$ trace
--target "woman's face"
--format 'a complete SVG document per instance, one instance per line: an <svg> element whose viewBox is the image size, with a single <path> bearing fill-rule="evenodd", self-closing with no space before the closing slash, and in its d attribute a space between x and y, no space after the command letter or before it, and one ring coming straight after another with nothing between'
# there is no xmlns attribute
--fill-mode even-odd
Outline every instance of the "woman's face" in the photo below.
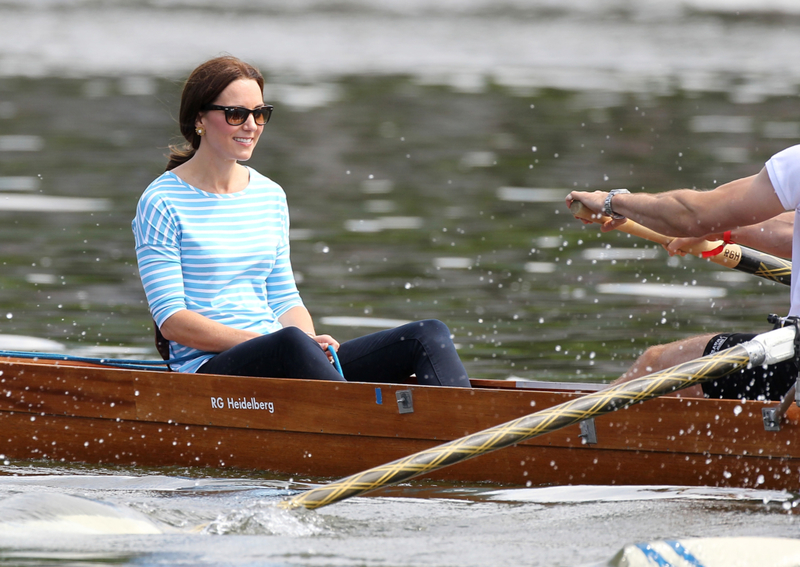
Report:
<svg viewBox="0 0 800 567"><path fill-rule="evenodd" d="M201 113L196 122L196 126L202 126L206 133L202 136L199 150L204 152L211 151L223 160L245 161L250 158L264 127L256 124L251 113L241 125L231 125L227 123L224 110L209 110ZM264 105L262 93L257 82L249 79L239 79L229 84L213 103L220 106L241 107L252 110Z"/></svg>

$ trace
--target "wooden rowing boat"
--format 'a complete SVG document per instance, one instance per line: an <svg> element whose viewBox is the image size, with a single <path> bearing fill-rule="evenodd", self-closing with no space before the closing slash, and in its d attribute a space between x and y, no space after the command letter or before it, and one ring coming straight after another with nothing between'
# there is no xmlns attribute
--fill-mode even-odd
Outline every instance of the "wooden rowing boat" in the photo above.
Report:
<svg viewBox="0 0 800 567"><path fill-rule="evenodd" d="M122 465L228 467L323 477L345 476L598 390L603 385L516 381L473 380L474 389L238 377L123 369L84 363L0 357L0 450L7 459L40 459ZM761 410L775 407L776 403L662 397L539 437L430 473L429 478L532 486L550 484L658 484L749 487L797 490L800 474L800 409L791 406L778 431L766 431Z"/></svg>

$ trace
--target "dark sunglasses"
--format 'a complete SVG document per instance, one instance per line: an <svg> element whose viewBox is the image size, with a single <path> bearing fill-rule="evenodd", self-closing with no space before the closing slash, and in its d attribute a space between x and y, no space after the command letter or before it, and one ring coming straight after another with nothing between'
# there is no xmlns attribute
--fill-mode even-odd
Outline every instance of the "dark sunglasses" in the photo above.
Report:
<svg viewBox="0 0 800 567"><path fill-rule="evenodd" d="M209 104L203 107L202 111L217 110L224 110L226 122L230 125L236 126L245 123L251 112L257 125L264 125L269 121L273 109L273 105L266 105L251 110L243 107L233 106L234 107Z"/></svg>

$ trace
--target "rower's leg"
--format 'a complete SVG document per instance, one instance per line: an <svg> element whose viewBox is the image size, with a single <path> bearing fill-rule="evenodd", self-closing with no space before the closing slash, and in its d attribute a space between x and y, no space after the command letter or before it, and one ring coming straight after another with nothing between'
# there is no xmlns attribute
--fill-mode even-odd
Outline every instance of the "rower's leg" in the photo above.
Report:
<svg viewBox="0 0 800 567"><path fill-rule="evenodd" d="M703 356L706 346L716 334L708 334L691 337L671 343L649 347L634 363L631 367L611 384L613 385L629 381ZM699 384L683 389L672 394L678 397L704 397L702 387Z"/></svg>

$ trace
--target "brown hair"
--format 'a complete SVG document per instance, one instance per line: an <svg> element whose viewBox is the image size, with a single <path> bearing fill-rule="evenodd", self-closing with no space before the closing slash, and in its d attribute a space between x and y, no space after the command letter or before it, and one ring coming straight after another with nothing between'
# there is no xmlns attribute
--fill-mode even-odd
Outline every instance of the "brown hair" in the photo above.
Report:
<svg viewBox="0 0 800 567"><path fill-rule="evenodd" d="M169 162L166 169L170 170L187 161L193 157L202 140L195 130L196 119L204 106L213 103L226 87L235 80L244 79L255 80L263 93L264 79L258 69L232 56L221 56L203 63L194 70L188 78L183 89L179 114L180 131L187 142L170 146Z"/></svg>

